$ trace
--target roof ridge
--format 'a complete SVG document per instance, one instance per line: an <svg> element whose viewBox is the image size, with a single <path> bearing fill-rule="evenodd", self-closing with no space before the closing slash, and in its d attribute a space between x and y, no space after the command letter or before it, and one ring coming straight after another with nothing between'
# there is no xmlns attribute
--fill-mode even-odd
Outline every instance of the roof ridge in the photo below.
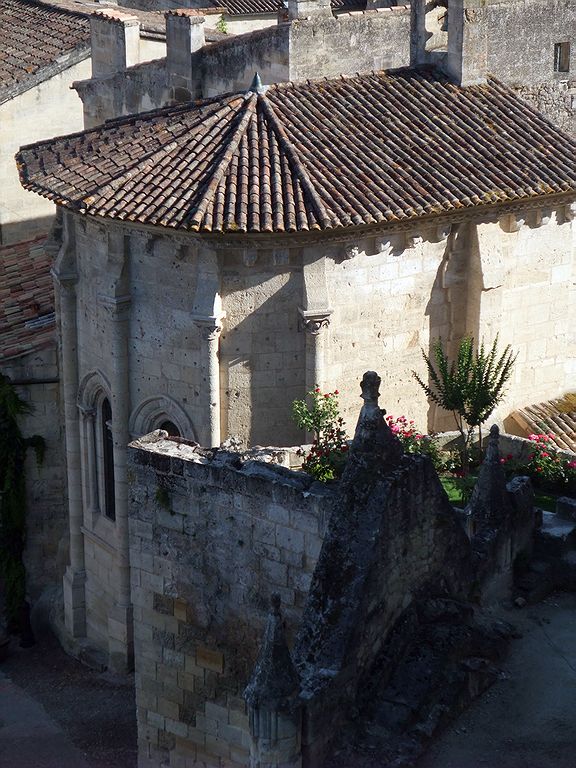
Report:
<svg viewBox="0 0 576 768"><path fill-rule="evenodd" d="M323 227L328 227L332 224L329 214L306 169L300 159L272 105L268 99L262 95L258 97L264 113L278 137L280 147L285 151L289 161L295 169L305 194L309 196L316 210L316 215Z"/></svg>
<svg viewBox="0 0 576 768"><path fill-rule="evenodd" d="M254 92L248 92L244 98L245 110L235 129L230 141L224 151L213 172L210 180L206 186L196 210L190 220L190 229L194 230L198 230L209 205L213 200L219 185L231 162L232 158L239 146L243 136L249 123L256 111L256 103L258 98Z"/></svg>

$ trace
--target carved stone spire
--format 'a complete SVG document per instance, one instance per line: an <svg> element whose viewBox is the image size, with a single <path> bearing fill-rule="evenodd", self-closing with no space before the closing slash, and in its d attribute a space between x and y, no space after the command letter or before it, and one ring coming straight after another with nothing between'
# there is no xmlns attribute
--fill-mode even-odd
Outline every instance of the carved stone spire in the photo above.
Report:
<svg viewBox="0 0 576 768"><path fill-rule="evenodd" d="M403 449L401 443L393 434L389 426L384 419L385 411L379 407L379 387L382 380L375 371L366 371L361 382L361 397L364 401L359 417L350 451L348 466L351 472L356 458L370 454L370 461L377 462L373 465L386 469L396 466L403 455ZM347 468L343 480L344 482L349 473Z"/></svg>
<svg viewBox="0 0 576 768"><path fill-rule="evenodd" d="M487 524L495 526L504 518L510 507L510 501L506 489L506 477L500 460L499 439L499 428L494 424L491 428L485 457L479 473L478 480L475 486L469 503L466 509L467 513L472 517L474 528L477 530Z"/></svg>
<svg viewBox="0 0 576 768"><path fill-rule="evenodd" d="M289 708L291 703L297 695L299 690L299 676L293 663L286 639L283 620L280 609L280 596L274 592L271 599L271 607L259 656L251 679L244 692L244 697L249 706L253 709L264 709L278 711Z"/></svg>

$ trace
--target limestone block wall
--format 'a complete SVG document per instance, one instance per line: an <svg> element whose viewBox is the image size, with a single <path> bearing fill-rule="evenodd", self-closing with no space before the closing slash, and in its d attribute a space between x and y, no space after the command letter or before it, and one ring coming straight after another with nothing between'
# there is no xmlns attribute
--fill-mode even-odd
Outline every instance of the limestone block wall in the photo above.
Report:
<svg viewBox="0 0 576 768"><path fill-rule="evenodd" d="M164 759L181 768L200 764L238 766L249 765L248 719L242 694L255 662L272 591L280 593L290 636L299 621L321 545L332 497L323 486L311 485L311 479L279 466L223 453L215 454L161 438L162 433L153 433L130 447L130 553L134 623L140 766L157 765Z"/></svg>
<svg viewBox="0 0 576 768"><path fill-rule="evenodd" d="M16 387L19 396L34 408L33 412L22 417L18 422L25 438L35 434L41 435L46 442L45 456L42 464L38 465L33 451L29 451L26 462L27 506L27 544L25 554L27 596L33 604L46 586L59 584L68 559L68 520L66 504L66 490L62 403L60 398L59 373L56 344L2 363L0 371L14 382L27 381Z"/></svg>
<svg viewBox="0 0 576 768"><path fill-rule="evenodd" d="M302 396L305 385L305 334L299 326L298 306L302 303L302 280L301 253L299 249L271 249L258 252L228 251L225 255L222 268L222 302L226 314L220 344L220 356L223 435L249 436L252 445L291 444L299 442L302 436L290 419L291 402ZM257 260L251 266L250 254Z"/></svg>
<svg viewBox="0 0 576 768"><path fill-rule="evenodd" d="M336 77L341 74L353 75L358 72L407 66L410 61L410 6L399 5L361 13L340 14L335 18L317 19L313 21L299 20L292 23L290 39L290 80L324 77Z"/></svg>
<svg viewBox="0 0 576 768"><path fill-rule="evenodd" d="M84 127L90 128L114 117L146 111L165 105L168 100L169 92L166 83L165 58L158 52L157 57L119 72L96 78L77 81L74 86L83 103Z"/></svg>
<svg viewBox="0 0 576 768"><path fill-rule="evenodd" d="M500 350L510 343L518 356L505 398L494 413L494 420L503 420L516 408L563 394L572 385L576 355L574 273L575 228L562 207L552 213L528 212L516 222L520 229L508 232L507 221L457 225L443 233L425 228L380 238L364 240L328 252L326 271L328 299L333 311L326 333L324 387L341 391L341 402L350 427L354 418L355 380L359 381L359 371L377 362L382 374L382 392L389 413L409 415L421 429L441 431L454 428L452 417L429 405L424 394L410 372L415 369L424 379L427 375L420 349L430 352L430 342L441 336L452 351L466 332L490 344L498 333Z"/></svg>
<svg viewBox="0 0 576 768"><path fill-rule="evenodd" d="M536 108L567 131L574 133L576 129L576 8L575 2L565 3L560 0L526 0L526 2L496 2L488 4L485 9L490 30L487 62L488 71L512 87ZM570 42L570 67L568 72L554 72L554 45L562 42Z"/></svg>
<svg viewBox="0 0 576 768"><path fill-rule="evenodd" d="M20 183L14 157L20 146L40 140L81 130L83 126L82 105L76 93L69 88L74 80L88 77L90 73L90 59L86 58L35 87L0 105L0 243L5 244L30 239L36 234L48 231L54 214L54 205L49 201L24 189Z"/></svg>
<svg viewBox="0 0 576 768"><path fill-rule="evenodd" d="M479 333L491 341L498 332L501 347L509 343L518 354L513 375L505 398L495 413L496 418L503 419L516 408L564 394L574 383L576 352L576 235L573 222L563 219L562 210L552 213L548 225L538 226L535 213L525 217L525 222L517 232L505 233L495 224L478 226L478 240L482 285L479 294Z"/></svg>

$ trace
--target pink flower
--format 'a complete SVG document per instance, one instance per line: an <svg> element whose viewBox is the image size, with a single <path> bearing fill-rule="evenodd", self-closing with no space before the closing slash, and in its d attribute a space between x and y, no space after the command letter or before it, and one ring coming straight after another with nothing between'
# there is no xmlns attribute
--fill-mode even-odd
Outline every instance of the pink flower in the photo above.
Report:
<svg viewBox="0 0 576 768"><path fill-rule="evenodd" d="M542 458L548 458L549 456L550 455L546 452L542 452L541 455Z"/></svg>
<svg viewBox="0 0 576 768"><path fill-rule="evenodd" d="M576 469L576 461L570 461L572 462L568 462L567 467L569 469Z"/></svg>

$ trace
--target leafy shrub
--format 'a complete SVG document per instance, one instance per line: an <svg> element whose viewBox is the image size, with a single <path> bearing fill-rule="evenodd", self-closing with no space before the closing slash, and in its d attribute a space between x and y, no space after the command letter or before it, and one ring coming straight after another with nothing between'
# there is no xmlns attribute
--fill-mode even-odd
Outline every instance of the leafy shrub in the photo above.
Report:
<svg viewBox="0 0 576 768"><path fill-rule="evenodd" d="M301 449L298 454L305 457L302 468L316 479L325 482L335 479L340 475L345 464L348 449L347 438L344 426L344 422L339 413L338 396L338 389L332 392L322 393L318 386L306 394L307 399L294 401L292 405L292 416L298 427L314 435L311 449L307 453Z"/></svg>
<svg viewBox="0 0 576 768"><path fill-rule="evenodd" d="M444 463L437 437L433 434L424 434L419 432L415 427L415 421L409 420L404 416L395 417L389 414L385 418L392 431L401 442L406 453L415 454L424 454L429 456L438 471L444 469Z"/></svg>

